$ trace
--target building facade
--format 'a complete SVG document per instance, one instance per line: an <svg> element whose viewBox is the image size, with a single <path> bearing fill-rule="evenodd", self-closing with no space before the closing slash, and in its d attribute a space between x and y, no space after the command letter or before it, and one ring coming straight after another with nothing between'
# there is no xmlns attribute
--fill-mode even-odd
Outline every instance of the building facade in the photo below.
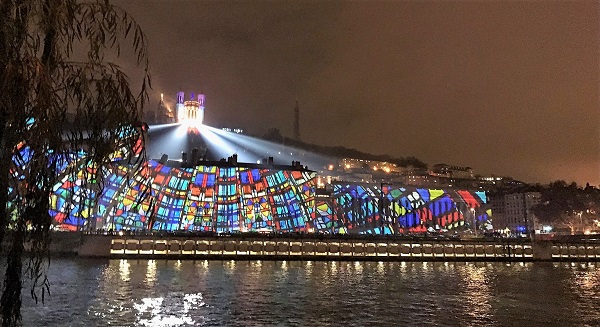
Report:
<svg viewBox="0 0 600 327"><path fill-rule="evenodd" d="M530 192L526 191L522 192L499 193L490 196L490 200L493 216L493 223L494 229L501 231L508 231L519 234L530 234L539 228L539 223L532 209L535 205L540 204L541 196L540 192Z"/></svg>
<svg viewBox="0 0 600 327"><path fill-rule="evenodd" d="M189 100L184 100L185 92L178 92L177 97L176 109L178 122L195 126L203 125L205 105L205 94L198 94L196 98L192 92Z"/></svg>

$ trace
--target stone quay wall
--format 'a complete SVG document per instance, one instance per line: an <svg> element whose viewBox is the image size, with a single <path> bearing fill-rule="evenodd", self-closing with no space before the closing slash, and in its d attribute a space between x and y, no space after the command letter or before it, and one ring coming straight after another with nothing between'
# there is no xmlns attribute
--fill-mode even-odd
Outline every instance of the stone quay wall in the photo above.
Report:
<svg viewBox="0 0 600 327"><path fill-rule="evenodd" d="M600 242L580 242L576 243L547 241L483 240L432 240L427 238L406 240L399 239L369 238L338 239L334 238L292 238L278 237L274 238L228 237L132 236L82 235L80 244L74 251L77 255L87 257L142 259L169 259L284 260L360 260L383 261L600 261Z"/></svg>

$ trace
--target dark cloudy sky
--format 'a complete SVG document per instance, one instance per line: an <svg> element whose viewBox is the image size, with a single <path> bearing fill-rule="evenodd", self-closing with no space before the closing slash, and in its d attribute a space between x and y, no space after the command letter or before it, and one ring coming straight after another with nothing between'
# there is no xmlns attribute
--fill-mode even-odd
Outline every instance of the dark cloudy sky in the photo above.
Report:
<svg viewBox="0 0 600 327"><path fill-rule="evenodd" d="M418 157L430 164L443 163L473 167L476 173L505 175L531 182L546 182L559 179L600 185L600 2L596 1L269 1L213 1L123 0L115 2L131 13L148 34L154 102L162 91L169 101L178 90L206 93L206 120L208 124L241 126L254 133L263 133L271 127L280 128L285 135L292 136L294 99L299 98L301 113L301 135L303 140L325 145L340 145L377 154Z"/></svg>

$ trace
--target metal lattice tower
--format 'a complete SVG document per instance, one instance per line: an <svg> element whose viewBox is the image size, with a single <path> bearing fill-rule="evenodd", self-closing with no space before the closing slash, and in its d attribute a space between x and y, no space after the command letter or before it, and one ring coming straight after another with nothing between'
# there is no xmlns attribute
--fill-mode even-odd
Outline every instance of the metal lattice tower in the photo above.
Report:
<svg viewBox="0 0 600 327"><path fill-rule="evenodd" d="M300 141L300 131L299 114L300 116L299 110L298 99L296 99L296 105L294 111L294 140L299 141Z"/></svg>

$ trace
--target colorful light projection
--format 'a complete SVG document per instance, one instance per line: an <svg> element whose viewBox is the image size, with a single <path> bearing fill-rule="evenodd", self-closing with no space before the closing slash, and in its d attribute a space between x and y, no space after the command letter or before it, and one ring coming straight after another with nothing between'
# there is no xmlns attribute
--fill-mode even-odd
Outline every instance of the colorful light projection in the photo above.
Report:
<svg viewBox="0 0 600 327"><path fill-rule="evenodd" d="M199 166L192 168L175 168L165 166L155 161L149 161L148 168L140 174L131 177L125 166L117 166L106 172L104 189L95 208L85 208L86 216L82 218L80 206L67 205L73 194L73 185L82 184L75 181L62 182L52 196L53 204L51 213L62 228L71 230L75 229L100 228L115 230L127 229L132 230L148 229L161 230L189 230L223 232L260 230L295 231L303 231L309 228L308 222L314 208L314 173L309 171L282 170L246 167ZM139 196L148 192L149 196L144 197Z"/></svg>
<svg viewBox="0 0 600 327"><path fill-rule="evenodd" d="M379 186L371 184L353 184L333 184L333 195L331 217L338 217L338 223L332 226L332 233L377 234L390 234L421 233L429 230L450 229L462 226L466 223L479 225L488 219L490 213L487 203L486 193L482 191L428 189L412 187L396 187L384 184Z"/></svg>
<svg viewBox="0 0 600 327"><path fill-rule="evenodd" d="M187 230L220 232L264 230L282 232L306 231L311 232L366 234L390 234L421 233L433 229L450 229L487 220L489 213L486 194L480 191L426 189L411 187L394 187L386 185L334 183L332 196L315 196L315 177L313 172L241 167L200 166L193 168L175 168L165 166L155 161L149 161L147 170L135 176L130 176L124 166L117 166L106 174L106 184L95 208L89 207L91 202L87 197L95 195L91 190L81 190L83 174L73 175L65 174L52 196L52 213L57 224L65 229L94 228L139 230L143 229L164 230ZM149 196L142 202L139 195L148 192Z"/></svg>
<svg viewBox="0 0 600 327"><path fill-rule="evenodd" d="M93 204L88 200L93 199L96 182L93 177L96 170L83 159L84 152L56 155L50 150L46 155L50 158L50 162L56 166L56 171L60 172L57 177L59 182L53 187L53 193L50 198L50 214L56 223L61 224L66 220L72 225L76 226L86 220L89 213L87 209ZM34 154L24 141L16 146L9 172L11 176L8 191L8 211L16 218L17 213L15 203L22 201L23 192L26 192L29 170L29 163ZM84 179L88 181L90 187L82 187ZM63 211L70 211L72 215L64 215Z"/></svg>
<svg viewBox="0 0 600 327"><path fill-rule="evenodd" d="M68 152L48 150L45 154L49 159L50 163L55 166L58 183L51 189L49 213L54 220L55 224L69 230L78 230L84 228L95 228L97 224L96 204L94 200L101 193L105 201L113 203L118 200L120 205L126 204L128 199L116 199L112 196L120 193L116 190L128 186L121 181L113 181L120 175L111 174L105 169L98 174L96 166L83 150ZM9 211L15 219L16 209L15 203L22 201L22 191L26 189L30 167L29 163L34 154L25 142L21 142L16 146L12 159L12 165L9 172L12 177L8 190L9 196ZM147 129L147 125L141 124L138 126L124 125L119 128L117 141L113 152L109 157L115 168L119 169L119 163L125 159L138 156L143 150L143 134ZM102 194L102 183L95 178L107 176L107 182L108 186L106 194ZM141 174L137 176L128 176L127 181L134 179L145 180ZM130 151L126 145L125 141L135 141ZM119 212L111 212L114 216L119 216ZM133 175L128 170L124 175ZM126 212L131 216L131 209ZM132 197L138 199L137 193Z"/></svg>
<svg viewBox="0 0 600 327"><path fill-rule="evenodd" d="M420 233L433 229L450 229L465 225L480 224L487 220L490 212L485 191L444 190L355 183L335 183L331 185L333 191L331 195L315 196L316 179L314 172L297 170L283 170L252 166L199 166L192 168L173 168L151 160L139 174L133 174L127 166L116 163L112 168L103 170L104 187L90 178L95 176L95 168L90 166L83 153L66 157L60 161L61 173L50 197L51 203L50 214L61 229L84 230L103 228L109 230L184 230L226 232L238 231L315 232L363 234L389 234ZM15 176L25 173L22 163L29 157L26 147L20 146L20 161L15 161L11 173ZM17 191L10 187L9 195ZM99 194L97 202L91 200ZM13 201L19 200L12 195Z"/></svg>

